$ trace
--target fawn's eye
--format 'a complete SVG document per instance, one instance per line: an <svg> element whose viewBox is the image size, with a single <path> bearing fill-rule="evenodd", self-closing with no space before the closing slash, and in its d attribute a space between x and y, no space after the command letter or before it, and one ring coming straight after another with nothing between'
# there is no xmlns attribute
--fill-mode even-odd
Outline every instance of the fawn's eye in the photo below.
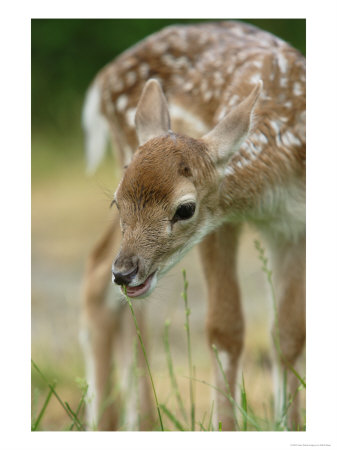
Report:
<svg viewBox="0 0 337 450"><path fill-rule="evenodd" d="M195 203L190 202L192 203L188 203L182 204L178 207L172 220L173 224L174 223L180 220L186 220L192 217L194 214L196 207Z"/></svg>

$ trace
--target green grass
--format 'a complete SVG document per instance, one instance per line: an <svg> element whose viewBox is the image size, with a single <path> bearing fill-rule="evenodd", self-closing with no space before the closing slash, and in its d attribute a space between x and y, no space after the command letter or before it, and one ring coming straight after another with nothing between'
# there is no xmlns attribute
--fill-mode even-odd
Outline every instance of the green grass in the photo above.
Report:
<svg viewBox="0 0 337 450"><path fill-rule="evenodd" d="M36 372L45 385L48 386L48 393L40 411L36 416L32 415L31 426L31 431L38 431L42 419L46 412L47 408L52 396L56 398L60 405L63 409L68 417L70 422L67 430L71 431L75 428L79 431L85 431L85 426L82 419L80 415L83 413L83 410L88 387L86 383L81 380L79 383L79 387L81 391L81 397L79 402L75 410L73 410L67 401L63 401L60 396L56 390L56 381L51 382L49 381L36 363L32 359L31 361L32 367Z"/></svg>
<svg viewBox="0 0 337 450"><path fill-rule="evenodd" d="M269 418L266 405L264 405L264 416L259 416L252 407L249 400L250 396L246 389L244 373L241 374L241 380L239 384L239 398L235 400L227 389L226 393L205 380L199 379L196 374L196 368L193 363L192 356L193 343L191 337L190 317L191 313L188 302L188 283L185 270L183 273L183 288L182 295L185 312L186 348L186 356L188 375L179 378L188 378L189 404L181 391L171 351L169 333L170 321L166 319L163 336L163 344L167 365L167 369L171 392L168 397L166 392L157 391L155 380L153 376L148 357L133 308L131 300L126 296L135 327L137 336L144 356L155 402L159 423L159 431L217 431L222 429L221 421L214 429L213 420L214 403L210 404L209 410L205 411L201 419L197 419L195 394L197 382L208 387L210 391L215 390L229 399L235 413L236 429L242 431L265 431L269 430L282 431L287 431L287 414L294 399L287 394L285 375L283 390L283 413L279 422ZM84 410L87 400L87 385L82 379L77 380L77 402L72 401L72 405L59 394L58 385L54 378L52 373L45 374L32 359L33 381L35 388L32 394L32 431L45 430L44 421L50 407L51 399L55 399L67 419L64 430L73 431L81 431L86 429L84 417ZM272 274L268 267L268 262L260 242L255 242L262 265L262 270L267 274L267 280L272 292L274 307L274 313L277 327L277 313L274 288L272 282ZM306 386L305 380L294 370L292 371L299 379L299 387L295 395L299 395L300 391L305 390ZM226 377L218 355L218 349L213 345L213 350L221 372L226 382ZM137 381L137 355L135 355L133 379ZM274 333L274 339L278 338L278 333ZM280 350L279 342L274 345ZM122 427L127 430L127 423ZM141 410L136 413L141 415ZM165 395L165 401L161 398Z"/></svg>

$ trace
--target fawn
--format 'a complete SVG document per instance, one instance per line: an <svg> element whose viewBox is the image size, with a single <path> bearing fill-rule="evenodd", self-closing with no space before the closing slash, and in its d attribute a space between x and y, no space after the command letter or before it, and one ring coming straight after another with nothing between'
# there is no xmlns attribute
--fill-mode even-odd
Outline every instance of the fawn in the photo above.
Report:
<svg viewBox="0 0 337 450"><path fill-rule="evenodd" d="M104 405L108 395L112 355L117 342L128 353L129 332L124 329L121 303L116 300L113 308L106 293L112 277L121 295L124 288L130 298L144 298L155 289L157 281L195 245L199 244L201 260L208 289L207 329L209 344L217 347L225 374L225 380L214 360L215 384L219 390L228 391L234 398L238 365L243 345L244 325L236 272L237 247L242 223L247 222L255 226L266 241L272 256L274 282L277 299L277 328L280 350L276 356L276 365L287 373L288 393L294 397L288 416L289 427L296 430L300 423L297 390L299 382L293 370L305 345L305 61L301 54L279 38L250 25L231 21L184 26L172 26L150 36L121 55L98 74L87 93L83 117L89 171L93 171L102 159L109 130L121 164L125 170L113 199L113 218L105 234L90 256L85 277L83 312L83 337L91 402L88 406L88 424L95 424L101 429L116 429L118 422L118 403ZM222 421L222 430L233 430L235 426L232 404L225 395L215 394L216 422ZM140 429L148 429L153 419L149 386L145 379L140 391L142 410ZM142 311L138 311L140 323L143 327Z"/></svg>

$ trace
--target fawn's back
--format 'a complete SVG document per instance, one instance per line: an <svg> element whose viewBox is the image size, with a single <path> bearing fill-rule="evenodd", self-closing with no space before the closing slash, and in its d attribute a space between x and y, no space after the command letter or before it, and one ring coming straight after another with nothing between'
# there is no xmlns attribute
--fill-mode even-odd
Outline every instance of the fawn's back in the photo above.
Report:
<svg viewBox="0 0 337 450"><path fill-rule="evenodd" d="M305 59L293 48L279 38L246 24L228 21L188 26L175 26L169 27L149 37L124 53L100 72L94 84L99 90L100 110L109 123L122 164L128 164L137 145L134 123L136 107L145 83L150 78L156 78L161 84L167 97L174 131L195 137L199 137L206 133L249 94L259 80L263 80L263 90L254 112L253 126L248 138L226 166L223 173L226 186L224 201L234 220L240 219L251 220L263 227L266 222L271 232L296 239L304 228L305 182ZM245 183L237 181L244 179Z"/></svg>

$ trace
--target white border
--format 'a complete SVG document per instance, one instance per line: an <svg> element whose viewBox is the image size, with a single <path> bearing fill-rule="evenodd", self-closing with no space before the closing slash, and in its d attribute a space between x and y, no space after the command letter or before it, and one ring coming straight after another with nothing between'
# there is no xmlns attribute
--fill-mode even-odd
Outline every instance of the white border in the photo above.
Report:
<svg viewBox="0 0 337 450"><path fill-rule="evenodd" d="M179 442L179 448L218 446L230 449L287 449L292 444L309 446L329 443L331 448L336 448L336 412L334 407L336 400L336 297L336 203L337 186L336 165L336 82L337 78L336 63L336 5L334 1L322 0L315 2L289 0L275 3L270 1L247 1L225 2L209 0L201 4L177 1L148 3L141 2L116 6L114 2L97 0L88 4L84 2L57 1L7 2L6 11L2 6L1 47L1 85L3 94L1 104L2 142L2 173L1 181L2 211L1 243L3 268L2 300L1 349L2 360L1 383L1 447L8 449L102 449L128 447L170 449ZM307 18L308 114L307 128L308 144L308 286L307 294L308 306L307 376L308 386L307 404L308 418L308 431L304 433L165 433L94 433L30 432L30 202L29 188L30 155L30 19L39 17L72 18L120 17L127 18L173 17L206 18Z"/></svg>

